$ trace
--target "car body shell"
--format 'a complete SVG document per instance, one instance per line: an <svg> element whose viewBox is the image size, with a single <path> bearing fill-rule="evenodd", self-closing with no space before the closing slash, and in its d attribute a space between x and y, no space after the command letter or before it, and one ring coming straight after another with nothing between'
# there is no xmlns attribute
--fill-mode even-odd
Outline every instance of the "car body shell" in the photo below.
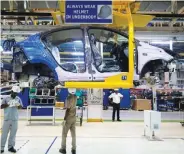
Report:
<svg viewBox="0 0 184 154"><path fill-rule="evenodd" d="M14 63L12 64L15 64L15 59L20 56L20 51L22 52L24 59L23 57L24 64L20 64L22 65L26 65L26 63L33 64L43 64L47 66L53 73L56 80L63 81L103 81L108 77L120 74L121 72L112 72L114 71L108 72L99 72L92 62L94 59L94 55L91 53L93 52L91 48L88 31L88 29L92 28L97 29L103 29L117 33L121 35L122 35L128 39L128 35L125 33L120 32L114 29L91 26L85 27L76 26L74 27L67 27L59 28L45 32L40 33L33 35L29 37L25 40L16 44L14 47L13 56ZM54 32L66 30L70 30L71 29L81 29L83 32L85 52L85 58L86 56L85 63L86 68L85 72L81 73L77 71L78 72L70 72L63 69L58 63L42 40L42 38L46 37L48 35L53 33ZM151 61L158 60L160 60L169 61L173 59L173 56L169 54L162 49L142 42L136 41L135 42L135 66L134 79L138 80L142 70L147 63Z"/></svg>

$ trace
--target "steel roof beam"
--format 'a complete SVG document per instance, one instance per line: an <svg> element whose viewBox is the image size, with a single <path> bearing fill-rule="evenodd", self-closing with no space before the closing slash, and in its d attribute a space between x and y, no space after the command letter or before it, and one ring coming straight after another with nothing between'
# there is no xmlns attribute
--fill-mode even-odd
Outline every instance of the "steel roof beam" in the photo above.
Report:
<svg viewBox="0 0 184 154"><path fill-rule="evenodd" d="M162 17L163 18L184 18L184 14L173 14L169 12L168 13L166 12L150 12L138 11L137 14L151 15L155 16L155 18L161 17L160 18Z"/></svg>
<svg viewBox="0 0 184 154"><path fill-rule="evenodd" d="M178 10L178 14L184 14L184 5L182 8Z"/></svg>
<svg viewBox="0 0 184 154"><path fill-rule="evenodd" d="M50 30L61 27L65 27L69 25L65 25L61 26L62 25L57 26L41 25L37 26L31 25L1 25L2 33L6 31L21 31L19 32L24 31L31 31L29 32L33 31L37 32L42 31ZM184 30L184 28L182 27L143 27L141 28L135 28L136 31L160 31L177 32L183 32Z"/></svg>
<svg viewBox="0 0 184 154"><path fill-rule="evenodd" d="M51 14L52 13L39 13L35 12L37 13L33 12L13 12L1 11L1 16L25 16L23 17L28 16L40 16L44 17L42 16L48 17L49 16L50 18Z"/></svg>

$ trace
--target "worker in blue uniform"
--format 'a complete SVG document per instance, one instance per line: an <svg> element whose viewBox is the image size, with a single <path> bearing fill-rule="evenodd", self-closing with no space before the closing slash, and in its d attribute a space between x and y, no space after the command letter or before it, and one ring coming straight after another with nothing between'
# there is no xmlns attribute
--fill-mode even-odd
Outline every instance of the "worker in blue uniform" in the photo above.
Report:
<svg viewBox="0 0 184 154"><path fill-rule="evenodd" d="M66 140L69 129L70 130L72 138L72 154L76 154L76 105L77 101L76 90L77 89L71 88L68 89L69 94L67 98L66 99L66 103L65 101L66 106L66 110L64 119L63 124L62 136L62 140L61 149L58 151L61 153L66 154Z"/></svg>
<svg viewBox="0 0 184 154"><path fill-rule="evenodd" d="M1 142L1 153L4 153L4 149L7 139L8 134L10 133L8 143L8 151L14 153L16 153L16 150L14 148L15 144L15 140L18 126L18 109L22 107L23 106L22 103L21 99L17 96L20 91L21 91L20 88L21 87L15 86L12 87L11 95L6 97L2 100L1 107L1 109L4 109L4 121L2 129Z"/></svg>

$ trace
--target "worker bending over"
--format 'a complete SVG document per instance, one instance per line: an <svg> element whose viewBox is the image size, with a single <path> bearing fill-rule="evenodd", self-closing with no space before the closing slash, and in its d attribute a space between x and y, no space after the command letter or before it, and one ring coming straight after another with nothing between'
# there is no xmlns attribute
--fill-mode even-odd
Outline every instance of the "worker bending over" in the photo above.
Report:
<svg viewBox="0 0 184 154"><path fill-rule="evenodd" d="M66 102L66 111L63 123L62 140L61 149L58 151L61 153L66 154L66 140L69 129L71 131L72 141L72 154L76 154L76 126L75 128L76 124L76 110L77 96L75 95L76 91L76 89L69 88L71 89L68 89L69 94L67 98L65 104Z"/></svg>
<svg viewBox="0 0 184 154"><path fill-rule="evenodd" d="M4 98L2 101L1 105L1 109L4 109L4 121L2 129L1 144L1 153L4 153L4 148L6 143L7 137L10 131L10 133L8 143L8 151L14 153L16 153L16 150L14 149L15 143L15 139L17 131L18 125L18 108L20 108L22 107L22 103L21 99L17 96L20 91L20 87L16 86L13 86L12 88L11 95Z"/></svg>

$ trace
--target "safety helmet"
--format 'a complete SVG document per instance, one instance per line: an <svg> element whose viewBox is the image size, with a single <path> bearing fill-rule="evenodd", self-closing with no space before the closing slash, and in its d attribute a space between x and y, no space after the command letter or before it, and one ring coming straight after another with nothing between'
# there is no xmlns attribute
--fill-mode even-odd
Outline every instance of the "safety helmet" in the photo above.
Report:
<svg viewBox="0 0 184 154"><path fill-rule="evenodd" d="M120 89L114 89L114 91L118 91Z"/></svg>
<svg viewBox="0 0 184 154"><path fill-rule="evenodd" d="M12 89L12 91L16 93L20 93L21 91L20 87L18 86L13 86Z"/></svg>
<svg viewBox="0 0 184 154"><path fill-rule="evenodd" d="M98 15L99 18L103 18L104 19L110 16L112 13L111 7L107 5L105 5L101 7L100 10L99 14Z"/></svg>
<svg viewBox="0 0 184 154"><path fill-rule="evenodd" d="M76 89L74 88L69 88L68 91L70 94L75 94L76 93Z"/></svg>

